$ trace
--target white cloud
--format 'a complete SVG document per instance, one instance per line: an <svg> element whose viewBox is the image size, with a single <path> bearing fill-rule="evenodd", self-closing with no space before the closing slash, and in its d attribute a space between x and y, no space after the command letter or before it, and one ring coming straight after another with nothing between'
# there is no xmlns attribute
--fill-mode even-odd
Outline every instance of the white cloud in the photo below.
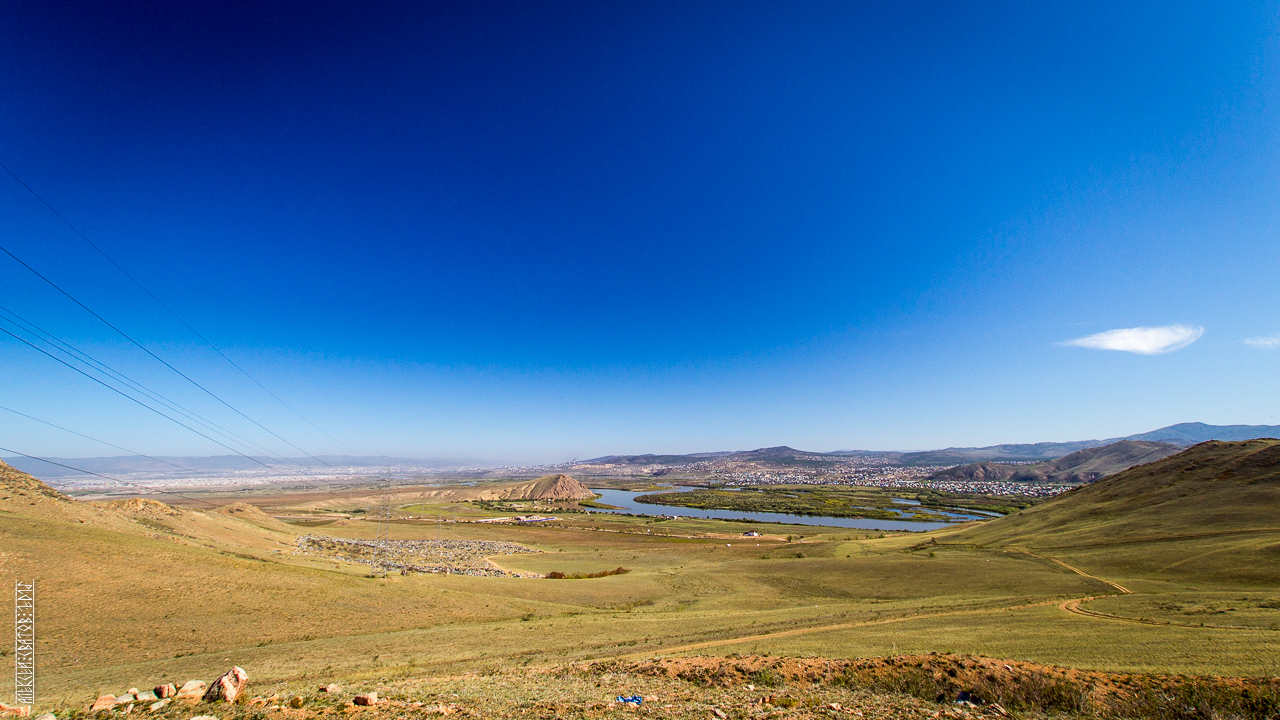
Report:
<svg viewBox="0 0 1280 720"><path fill-rule="evenodd" d="M1145 355L1152 355L1170 352L1186 347L1201 337L1204 332L1203 328L1183 325L1172 325L1159 327L1142 327L1111 330L1080 338L1064 341L1062 345L1105 350L1113 350Z"/></svg>
<svg viewBox="0 0 1280 720"><path fill-rule="evenodd" d="M1273 349L1280 348L1280 336L1273 336L1271 337L1256 337L1243 340L1244 343L1252 346L1269 349Z"/></svg>

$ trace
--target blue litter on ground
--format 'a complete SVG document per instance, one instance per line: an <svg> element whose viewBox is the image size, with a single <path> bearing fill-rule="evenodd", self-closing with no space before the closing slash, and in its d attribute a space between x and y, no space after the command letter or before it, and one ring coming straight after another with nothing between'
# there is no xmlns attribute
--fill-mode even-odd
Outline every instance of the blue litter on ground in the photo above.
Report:
<svg viewBox="0 0 1280 720"><path fill-rule="evenodd" d="M617 696L616 701L622 703L632 704L638 706L642 704L643 700L642 696L638 695L628 697L624 696Z"/></svg>

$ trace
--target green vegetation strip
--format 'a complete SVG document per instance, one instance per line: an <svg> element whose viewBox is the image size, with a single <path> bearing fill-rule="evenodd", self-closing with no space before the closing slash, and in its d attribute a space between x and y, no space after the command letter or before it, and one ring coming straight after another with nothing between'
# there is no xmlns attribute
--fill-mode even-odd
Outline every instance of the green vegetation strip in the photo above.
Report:
<svg viewBox="0 0 1280 720"><path fill-rule="evenodd" d="M635 501L652 504L747 512L766 512L825 517L852 517L884 520L949 521L955 519L937 511L974 510L1003 514L1028 506L1033 498L957 494L931 490L895 490L891 492L877 488L838 486L768 486L743 488L737 490L703 489L680 492L667 492L638 496ZM896 498L916 501L919 505L895 503Z"/></svg>

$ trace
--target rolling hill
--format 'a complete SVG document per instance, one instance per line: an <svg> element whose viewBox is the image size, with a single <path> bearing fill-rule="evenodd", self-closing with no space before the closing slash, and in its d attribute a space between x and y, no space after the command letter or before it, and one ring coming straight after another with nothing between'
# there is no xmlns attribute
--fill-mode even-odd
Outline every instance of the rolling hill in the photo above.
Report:
<svg viewBox="0 0 1280 720"><path fill-rule="evenodd" d="M1237 442L1209 441L1158 461L1138 466L1062 494L1051 500L1000 519L959 532L958 536L977 543L1054 547L1141 542L1174 538L1280 531L1280 440L1261 439ZM1272 547L1272 564L1280 559L1280 541Z"/></svg>
<svg viewBox="0 0 1280 720"><path fill-rule="evenodd" d="M1280 436L1280 426L1252 425L1234 425L1220 426L1201 423L1180 423L1144 433L1110 439L1018 444L1002 444L980 447L957 447L915 452L840 450L831 452L804 451L782 446L743 451L693 453L681 455L674 454L614 455L582 461L579 465L585 467L680 465L709 461L748 462L782 467L836 462L854 456L877 457L901 465L959 465L979 463L1050 461L1090 449L1113 445L1123 441L1155 443L1183 447L1210 440L1237 441ZM1005 471L984 466L984 471L996 477ZM1071 463L1088 462L1087 456L1072 459ZM1102 470L1104 475L1124 468ZM1062 472L1061 467L1047 472Z"/></svg>
<svg viewBox="0 0 1280 720"><path fill-rule="evenodd" d="M1151 462L1181 452L1181 447L1161 442L1123 440L1109 445L1082 449L1054 460L1028 465L1001 464L988 461L968 464L940 471L929 476L933 480L978 481L1004 481L1042 483L1088 483L1141 464Z"/></svg>
<svg viewBox="0 0 1280 720"><path fill-rule="evenodd" d="M1166 442L1186 446L1212 440L1227 441L1239 441L1263 438L1280 438L1280 425L1236 425L1218 426L1196 422L1176 424L1145 433L1129 436L1124 439Z"/></svg>

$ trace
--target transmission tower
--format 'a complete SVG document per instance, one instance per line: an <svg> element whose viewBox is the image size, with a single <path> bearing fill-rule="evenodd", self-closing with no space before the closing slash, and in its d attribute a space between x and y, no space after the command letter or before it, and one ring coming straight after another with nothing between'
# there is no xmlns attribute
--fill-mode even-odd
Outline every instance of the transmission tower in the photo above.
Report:
<svg viewBox="0 0 1280 720"><path fill-rule="evenodd" d="M15 696L17 704L21 706L30 706L35 704L35 587L34 581L26 582L20 580L15 582Z"/></svg>
<svg viewBox="0 0 1280 720"><path fill-rule="evenodd" d="M373 575L387 576L387 564L390 560L389 545L389 530L391 515L391 502L392 482L388 467L388 474L380 484L382 490L377 523L373 565Z"/></svg>

